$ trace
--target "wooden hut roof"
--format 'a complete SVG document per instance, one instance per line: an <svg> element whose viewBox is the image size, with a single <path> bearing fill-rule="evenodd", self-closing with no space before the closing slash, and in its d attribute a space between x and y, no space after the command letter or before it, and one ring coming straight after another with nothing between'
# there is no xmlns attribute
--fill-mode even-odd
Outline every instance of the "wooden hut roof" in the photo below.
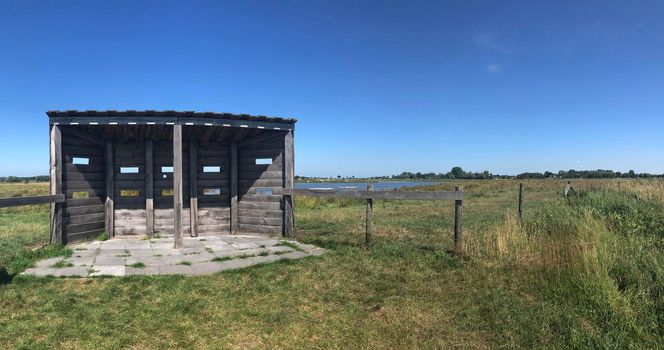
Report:
<svg viewBox="0 0 664 350"><path fill-rule="evenodd" d="M297 120L293 118L285 118L226 113L183 111L167 111L145 110L141 111L131 110L122 111L108 110L104 111L90 110L82 111L74 110L60 111L55 110L47 112L50 124L77 125L159 125L169 124L238 127L266 129L281 129L292 130Z"/></svg>

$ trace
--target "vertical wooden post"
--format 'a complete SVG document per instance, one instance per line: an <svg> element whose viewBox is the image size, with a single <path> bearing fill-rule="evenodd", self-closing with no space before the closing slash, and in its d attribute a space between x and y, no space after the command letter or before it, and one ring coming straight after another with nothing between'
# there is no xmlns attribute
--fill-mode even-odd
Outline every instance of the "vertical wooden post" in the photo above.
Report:
<svg viewBox="0 0 664 350"><path fill-rule="evenodd" d="M182 125L174 125L173 134L173 187L174 209L174 248L179 249L183 247L182 232L182 221L183 199L183 185L182 172L183 168L182 159Z"/></svg>
<svg viewBox="0 0 664 350"><path fill-rule="evenodd" d="M146 180L145 178L146 186L146 232L148 236L153 236L154 232L154 177L153 173L154 169L153 154L153 140L148 138L145 142L145 149L146 151L145 156Z"/></svg>
<svg viewBox="0 0 664 350"><path fill-rule="evenodd" d="M372 234L373 209L373 199L371 198L367 198L366 215L366 223L365 244L369 245L371 240ZM368 184L367 187L367 191L373 191L373 188L372 184Z"/></svg>
<svg viewBox="0 0 664 350"><path fill-rule="evenodd" d="M230 205L230 211L231 217L230 228L231 234L235 234L239 233L239 228L238 201L238 141L231 141L231 146L230 150L231 154L230 178L230 198L231 196Z"/></svg>
<svg viewBox="0 0 664 350"><path fill-rule="evenodd" d="M50 195L63 194L62 172L63 166L61 131L59 125L52 125L50 131ZM65 236L63 233L63 207L64 203L52 203L50 210L50 242L53 244L66 244Z"/></svg>
<svg viewBox="0 0 664 350"><path fill-rule="evenodd" d="M518 214L519 218L522 218L523 208L523 201L524 189L524 185L525 184L521 183L519 185L519 193L518 210Z"/></svg>
<svg viewBox="0 0 664 350"><path fill-rule="evenodd" d="M197 214L198 200L197 196L198 192L197 177L198 170L197 157L197 140L193 139L190 140L189 167L190 172L189 176L190 190L190 236L194 237L198 236L197 227Z"/></svg>
<svg viewBox="0 0 664 350"><path fill-rule="evenodd" d="M284 161L283 165L284 167L283 171L284 177L284 187L288 189L293 189L294 185L294 135L292 130L289 130L285 136L283 157ZM283 233L285 237L292 237L294 234L294 219L293 198L292 194L287 196L283 196L284 204Z"/></svg>
<svg viewBox="0 0 664 350"><path fill-rule="evenodd" d="M455 200L455 211L454 232L455 254L461 255L462 251L462 217L463 205L462 200ZM456 186L454 191L463 191L461 187Z"/></svg>
<svg viewBox="0 0 664 350"><path fill-rule="evenodd" d="M105 182L106 188L105 211L105 228L108 238L113 238L115 234L114 231L114 140L106 140L105 159L106 164L105 167Z"/></svg>

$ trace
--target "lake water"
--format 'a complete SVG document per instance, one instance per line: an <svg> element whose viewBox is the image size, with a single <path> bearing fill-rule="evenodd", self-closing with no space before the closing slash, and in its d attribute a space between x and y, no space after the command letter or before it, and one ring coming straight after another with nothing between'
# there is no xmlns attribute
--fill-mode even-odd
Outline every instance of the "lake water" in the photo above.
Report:
<svg viewBox="0 0 664 350"><path fill-rule="evenodd" d="M320 183L295 183L295 188L300 189L323 188L367 190L367 183L358 182L346 183L318 182ZM396 181L392 182L381 182L373 183L373 187L374 191L385 190L394 190L403 187L425 186L439 183L440 182L408 181Z"/></svg>

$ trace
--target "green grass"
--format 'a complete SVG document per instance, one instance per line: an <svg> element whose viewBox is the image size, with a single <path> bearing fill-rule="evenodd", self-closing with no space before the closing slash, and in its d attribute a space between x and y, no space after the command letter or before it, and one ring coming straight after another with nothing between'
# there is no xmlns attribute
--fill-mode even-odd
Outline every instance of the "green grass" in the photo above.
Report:
<svg viewBox="0 0 664 350"><path fill-rule="evenodd" d="M37 260L60 256L71 256L71 250L65 247L45 245L49 242L49 216L48 205L33 205L17 207L0 208L0 268L5 268L9 279L29 267L33 266ZM44 195L48 193L48 183L32 183L28 184L18 183L1 183L0 188L0 198L5 197L27 196Z"/></svg>
<svg viewBox="0 0 664 350"><path fill-rule="evenodd" d="M141 262L139 262L129 265L130 267L138 269L142 269L145 268L146 265L145 264Z"/></svg>
<svg viewBox="0 0 664 350"><path fill-rule="evenodd" d="M59 261L51 266L51 267L56 268L62 268L75 266L70 262L68 262L64 260L61 260Z"/></svg>
<svg viewBox="0 0 664 350"><path fill-rule="evenodd" d="M619 190L613 181L572 181L580 195L564 201L560 194L566 182L552 180L526 181L526 208L522 222L514 216L519 182L506 180L444 182L431 188L443 190L464 185L464 258L451 256L453 212L452 202L416 201L374 201L374 244L364 248L364 201L295 197L297 240L326 247L329 252L319 257L283 261L205 276L135 276L120 278L73 279L18 277L0 287L0 348L474 348L563 348L652 349L664 346L664 235L663 182L623 182ZM18 272L35 257L22 264L14 263L25 247L44 241L48 235L34 234L36 238L19 242L17 230L0 227L4 240L15 242L0 251L0 261ZM28 217L8 213L12 225L29 234ZM47 231L48 217L44 207L33 210L43 220Z"/></svg>
<svg viewBox="0 0 664 350"><path fill-rule="evenodd" d="M296 244L286 241L280 241L274 246L282 246L290 248L297 251L301 251L302 249Z"/></svg>
<svg viewBox="0 0 664 350"><path fill-rule="evenodd" d="M216 257L211 260L213 262L222 262L230 260L231 260L234 258L227 256L223 257Z"/></svg>

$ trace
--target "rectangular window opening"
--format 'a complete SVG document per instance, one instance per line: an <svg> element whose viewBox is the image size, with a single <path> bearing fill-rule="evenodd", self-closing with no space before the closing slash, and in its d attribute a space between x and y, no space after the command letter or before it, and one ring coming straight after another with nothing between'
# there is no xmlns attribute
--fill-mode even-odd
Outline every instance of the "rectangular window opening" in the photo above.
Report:
<svg viewBox="0 0 664 350"><path fill-rule="evenodd" d="M268 165L272 164L272 158L256 158L255 163L257 165Z"/></svg>
<svg viewBox="0 0 664 350"><path fill-rule="evenodd" d="M135 189L123 189L125 190L120 190L120 196L123 197L138 197L139 195L139 190Z"/></svg>
<svg viewBox="0 0 664 350"><path fill-rule="evenodd" d="M73 157L72 162L76 165L89 165L89 158L85 157Z"/></svg>
<svg viewBox="0 0 664 350"><path fill-rule="evenodd" d="M89 192L87 191L74 191L76 192L72 192L72 198L74 199L85 198L89 198Z"/></svg>
<svg viewBox="0 0 664 350"><path fill-rule="evenodd" d="M162 166L161 168L161 172L164 173L173 173L174 169L173 171L173 166Z"/></svg>
<svg viewBox="0 0 664 350"><path fill-rule="evenodd" d="M256 194L259 195L273 195L273 192L271 188L257 188L256 190Z"/></svg>
<svg viewBox="0 0 664 350"><path fill-rule="evenodd" d="M120 169L120 173L139 173L139 167L135 166L130 166L128 167L121 167Z"/></svg>
<svg viewBox="0 0 664 350"><path fill-rule="evenodd" d="M161 192L161 196L173 196L173 189L162 189Z"/></svg>
<svg viewBox="0 0 664 350"><path fill-rule="evenodd" d="M203 166L203 172L206 173L217 173L221 172L221 166Z"/></svg>
<svg viewBox="0 0 664 350"><path fill-rule="evenodd" d="M219 188L207 188L203 189L203 195L209 196L216 195L221 195L221 189Z"/></svg>

